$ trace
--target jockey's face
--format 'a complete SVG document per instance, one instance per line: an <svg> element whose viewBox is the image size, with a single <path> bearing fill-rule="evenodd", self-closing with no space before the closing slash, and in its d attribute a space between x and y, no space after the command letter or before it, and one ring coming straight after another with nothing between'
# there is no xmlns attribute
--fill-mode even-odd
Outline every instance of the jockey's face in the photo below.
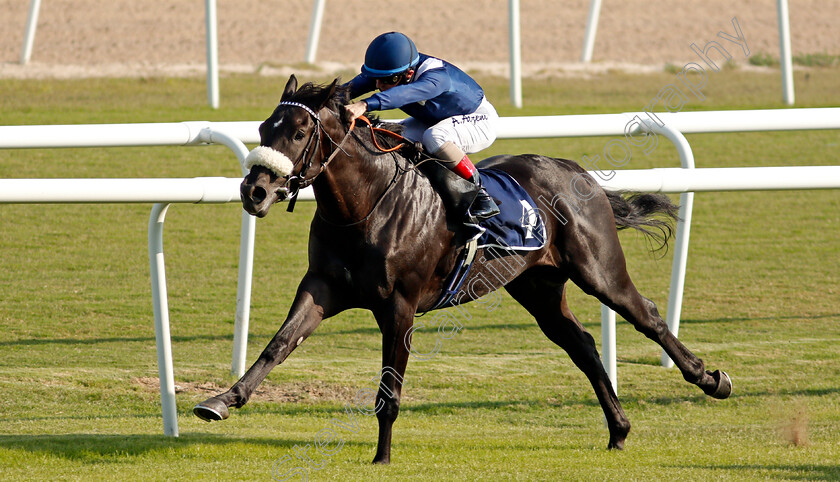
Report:
<svg viewBox="0 0 840 482"><path fill-rule="evenodd" d="M385 91L395 86L399 83L399 79L397 75L393 77L380 79L376 79L376 87L381 91Z"/></svg>
<svg viewBox="0 0 840 482"><path fill-rule="evenodd" d="M414 70L410 69L403 74L397 74L393 76L384 78L380 78L376 79L376 88L383 92L388 90L400 84L403 80L408 81L414 73Z"/></svg>

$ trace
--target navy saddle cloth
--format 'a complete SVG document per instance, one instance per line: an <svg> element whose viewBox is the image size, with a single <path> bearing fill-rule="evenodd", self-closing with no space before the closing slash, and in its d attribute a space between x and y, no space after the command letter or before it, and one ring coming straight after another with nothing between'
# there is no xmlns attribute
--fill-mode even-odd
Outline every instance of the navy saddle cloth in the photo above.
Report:
<svg viewBox="0 0 840 482"><path fill-rule="evenodd" d="M467 225L475 230L470 238L478 237L478 248L487 247L509 250L537 250L544 246L546 238L545 225L535 202L516 180L504 171L490 168L479 169L481 181L490 196L498 201L500 214L483 221L478 225L473 224Z"/></svg>

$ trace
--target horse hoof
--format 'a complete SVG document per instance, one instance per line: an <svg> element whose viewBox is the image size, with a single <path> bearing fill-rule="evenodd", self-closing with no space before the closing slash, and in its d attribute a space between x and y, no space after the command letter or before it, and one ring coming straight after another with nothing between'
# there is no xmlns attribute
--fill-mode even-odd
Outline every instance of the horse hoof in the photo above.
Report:
<svg viewBox="0 0 840 482"><path fill-rule="evenodd" d="M614 424L614 426L610 427L610 439L607 448L609 450L623 450L626 439L630 431L631 425L625 418L623 421L619 421Z"/></svg>
<svg viewBox="0 0 840 482"><path fill-rule="evenodd" d="M226 420L229 416L229 411L226 405L217 398L211 398L196 405L193 409L193 413L198 417L208 422Z"/></svg>
<svg viewBox="0 0 840 482"><path fill-rule="evenodd" d="M622 441L610 441L607 447L608 450L623 450L624 446L624 440L620 440Z"/></svg>
<svg viewBox="0 0 840 482"><path fill-rule="evenodd" d="M732 383L730 378L727 373L720 370L717 370L711 374L717 383L717 385L714 392L709 394L712 397L718 399L726 399L732 394Z"/></svg>

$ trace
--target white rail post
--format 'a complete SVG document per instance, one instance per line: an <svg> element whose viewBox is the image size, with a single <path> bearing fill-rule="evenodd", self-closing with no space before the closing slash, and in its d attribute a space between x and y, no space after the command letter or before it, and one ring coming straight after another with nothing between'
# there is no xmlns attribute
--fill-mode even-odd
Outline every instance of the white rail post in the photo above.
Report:
<svg viewBox="0 0 840 482"><path fill-rule="evenodd" d="M177 437L179 433L178 428L174 383L174 372L171 345L165 269L163 246L163 226L166 212L170 204L166 203L155 203L150 214L148 240L152 294L158 362L159 378L164 431L164 435Z"/></svg>
<svg viewBox="0 0 840 482"><path fill-rule="evenodd" d="M591 0L586 27L581 57L581 62L588 63L591 61L595 41L601 6L601 0Z"/></svg>
<svg viewBox="0 0 840 482"><path fill-rule="evenodd" d="M672 264L671 280L666 321L670 331L676 336L678 335L685 278L690 231L691 216L693 208L694 192L685 192L680 194L680 203L675 241L675 251ZM695 169L693 153L684 135L668 124L662 126L648 119L644 121L646 127L656 133L661 133L676 146L682 169ZM615 314L606 307L602 305L601 323L602 327L602 351L606 352L608 345L612 350L612 356L615 356ZM673 362L663 350L661 358L662 366L668 368L673 367ZM602 354L603 363L606 369L608 360L605 354ZM613 339L606 338L604 333L609 334ZM612 380L613 375L608 371Z"/></svg>
<svg viewBox="0 0 840 482"><path fill-rule="evenodd" d="M214 109L218 109L219 105L219 81L217 27L216 0L205 0L206 18L206 44L208 101L210 106Z"/></svg>
<svg viewBox="0 0 840 482"><path fill-rule="evenodd" d="M250 215L243 208L241 226L239 265L233 347L231 369L232 374L239 377L244 375L247 356L247 346L252 285L253 263L256 217ZM223 144L235 152L244 177L248 172L244 167L244 161L248 153L247 147L237 137L217 128L210 127L202 130L199 135L200 139L206 142Z"/></svg>
<svg viewBox="0 0 840 482"><path fill-rule="evenodd" d="M31 57L37 25L41 0L31 0L25 31L24 38L20 60L20 64L24 65L28 63Z"/></svg>
<svg viewBox="0 0 840 482"><path fill-rule="evenodd" d="M520 13L519 0L509 0L509 33L510 39L509 43L510 47L510 88L511 104L518 109L522 107L521 68L521 50L520 27Z"/></svg>
<svg viewBox="0 0 840 482"><path fill-rule="evenodd" d="M615 313L609 308L601 304L602 328L602 363L610 379L614 391L617 395L617 363L616 340L616 322Z"/></svg>
<svg viewBox="0 0 840 482"><path fill-rule="evenodd" d="M780 52L780 60L782 77L783 97L784 102L788 105L794 105L794 85L792 67L790 33L788 0L777 0L777 11L779 32Z"/></svg>
<svg viewBox="0 0 840 482"><path fill-rule="evenodd" d="M680 195L679 217L675 241L675 251L673 259L666 321L670 331L676 336L678 336L685 280L694 192L685 192ZM685 136L668 124L661 126L647 119L646 125L653 130L666 136L677 148L682 169L695 169L695 164L692 150ZM673 362L663 349L661 357L661 363L663 367L669 368L673 367Z"/></svg>
<svg viewBox="0 0 840 482"><path fill-rule="evenodd" d="M247 350L252 284L255 226L256 218L243 210L241 228L239 266L234 333L231 373L238 377L244 376L247 356Z"/></svg>
<svg viewBox="0 0 840 482"><path fill-rule="evenodd" d="M686 270L694 193L687 192L680 195L679 217L675 241L675 251L672 263L671 283L670 285L666 321L669 329L676 337L679 333L679 328L685 281ZM663 349L661 357L661 366L668 368L674 367L674 363Z"/></svg>
<svg viewBox="0 0 840 482"><path fill-rule="evenodd" d="M305 62L311 64L315 62L317 50L318 48L323 16L326 0L315 0L313 7L305 56Z"/></svg>

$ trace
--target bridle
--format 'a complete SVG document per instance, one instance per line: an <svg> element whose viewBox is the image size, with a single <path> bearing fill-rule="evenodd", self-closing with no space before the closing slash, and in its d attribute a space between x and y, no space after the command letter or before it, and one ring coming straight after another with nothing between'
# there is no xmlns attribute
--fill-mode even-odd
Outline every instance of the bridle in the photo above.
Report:
<svg viewBox="0 0 840 482"><path fill-rule="evenodd" d="M349 132L326 161L321 164L320 171L313 176L307 179L306 174L313 162L315 155L320 152L322 147L321 136L322 131L331 142L334 142L324 130L319 114L309 107L301 103L289 101L280 101L278 107L283 105L300 108L307 112L313 120L315 127L298 159L294 161L292 171L286 178L284 186L286 195L290 200L286 211L293 212L299 191L313 183L315 179L323 172L338 152L342 152L342 146L349 136ZM296 169L301 164L298 174L292 174ZM314 141L315 147L311 154L309 153Z"/></svg>
<svg viewBox="0 0 840 482"><path fill-rule="evenodd" d="M278 106L283 105L300 108L307 112L315 123L315 127L298 159L293 164L292 173L297 166L301 165L298 174L289 174L284 185L289 202L287 212L293 212L298 195L300 190L311 185L319 175L325 171L331 161L341 152L348 155L342 148L353 133L355 126L356 118L352 121L345 135L339 143L334 142L324 128L319 113L301 103L289 101L281 101ZM404 147L409 141L395 132L373 126L370 120L366 116L358 117L370 127L374 145L383 153L394 152ZM329 157L320 164L319 172L307 179L306 174L310 168L317 153L321 152L323 159L321 133L335 146ZM390 148L384 148L380 146L376 138L375 132L385 133L402 141L397 146ZM370 216L393 185L396 179L396 175L390 186L375 204L373 210L359 222L363 221ZM314 141L315 147L310 155L309 153Z"/></svg>

